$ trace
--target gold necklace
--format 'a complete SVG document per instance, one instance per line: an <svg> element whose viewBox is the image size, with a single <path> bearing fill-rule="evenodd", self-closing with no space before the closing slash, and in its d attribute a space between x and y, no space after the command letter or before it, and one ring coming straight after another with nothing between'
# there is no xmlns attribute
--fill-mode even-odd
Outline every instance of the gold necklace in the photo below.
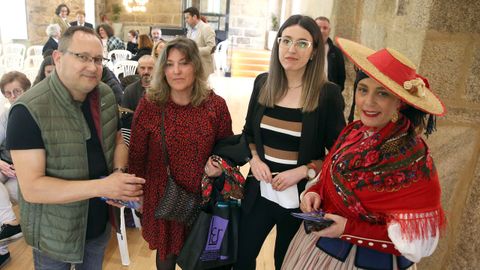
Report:
<svg viewBox="0 0 480 270"><path fill-rule="evenodd" d="M293 89L298 88L304 85L302 84L304 83L301 84L297 86L291 87L287 86L288 89Z"/></svg>

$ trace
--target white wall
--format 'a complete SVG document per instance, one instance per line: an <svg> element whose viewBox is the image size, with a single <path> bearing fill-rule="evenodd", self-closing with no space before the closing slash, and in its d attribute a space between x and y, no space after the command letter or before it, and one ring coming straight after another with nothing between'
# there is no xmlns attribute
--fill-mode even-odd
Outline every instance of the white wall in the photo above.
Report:
<svg viewBox="0 0 480 270"><path fill-rule="evenodd" d="M14 39L21 39L28 40L27 29L26 13L25 4L25 0L16 0L14 1L0 0L0 36L2 43L10 42Z"/></svg>
<svg viewBox="0 0 480 270"><path fill-rule="evenodd" d="M93 24L93 25L95 29L95 0L84 0L84 10L86 14L85 19L85 21Z"/></svg>
<svg viewBox="0 0 480 270"><path fill-rule="evenodd" d="M324 16L330 18L332 13L333 5L333 0L282 0L282 11L281 22L284 22L289 16L297 14L307 15L313 18L320 16Z"/></svg>

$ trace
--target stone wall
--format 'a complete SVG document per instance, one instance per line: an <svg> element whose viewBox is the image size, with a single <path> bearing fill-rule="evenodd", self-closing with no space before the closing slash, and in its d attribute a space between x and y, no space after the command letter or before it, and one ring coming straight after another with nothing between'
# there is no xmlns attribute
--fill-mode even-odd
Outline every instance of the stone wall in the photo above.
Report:
<svg viewBox="0 0 480 270"><path fill-rule="evenodd" d="M231 0L230 5L230 21L229 36L231 41L236 47L245 48L263 48L265 44L265 38L267 27L270 23L271 19L271 14L269 10L269 5L268 0Z"/></svg>
<svg viewBox="0 0 480 270"><path fill-rule="evenodd" d="M372 48L377 49L391 47L405 54L418 66L419 73L427 77L433 90L445 102L448 114L438 120L438 131L427 140L438 169L443 191L442 202L447 213L448 228L433 256L424 259L418 264L418 269L475 269L480 262L480 240L477 236L480 224L480 182L480 21L477 17L480 12L480 2L467 0L455 1L411 1L407 0L389 1L359 0L354 3L348 0L336 0L334 6L332 16L335 35L355 40ZM351 97L354 74L351 63L347 63L347 81L344 93L347 103L351 103Z"/></svg>
<svg viewBox="0 0 480 270"><path fill-rule="evenodd" d="M45 32L46 28L49 24L52 18L55 14L55 9L59 4L64 3L69 7L70 11L69 20L75 20L75 15L76 11L84 9L84 0L44 0L40 1L36 0L26 0L27 24L28 33L29 39L31 45L42 45L46 42L48 38Z"/></svg>
<svg viewBox="0 0 480 270"><path fill-rule="evenodd" d="M101 15L106 14L110 22L113 18L112 9L112 4L119 4L122 9L118 22L124 25L137 26L142 29L153 25L158 25L164 27L181 27L182 19L182 0L173 0L151 1L146 5L147 12L135 12L129 13L125 10L122 0L95 0L95 17L97 26L100 22ZM31 0L26 0L28 32L30 44L44 44L48 38L45 32L46 28L54 14L56 8L59 4L64 3L70 8L69 20L74 22L76 11L84 9L84 0L45 0L41 1ZM123 32L117 34L123 38L123 33L131 29L121 30Z"/></svg>
<svg viewBox="0 0 480 270"><path fill-rule="evenodd" d="M131 27L137 27L133 29L145 29L145 27L156 26L172 28L177 28L182 27L182 0L173 0L149 1L146 5L146 12L127 12L123 5L123 0L105 0L103 1L97 0L97 18L100 18L105 13L111 22L113 16L112 9L112 5L117 4L122 8L122 12L120 14L118 22L123 24L123 28L118 30L122 32L116 33L120 37L125 38L126 33L130 30Z"/></svg>

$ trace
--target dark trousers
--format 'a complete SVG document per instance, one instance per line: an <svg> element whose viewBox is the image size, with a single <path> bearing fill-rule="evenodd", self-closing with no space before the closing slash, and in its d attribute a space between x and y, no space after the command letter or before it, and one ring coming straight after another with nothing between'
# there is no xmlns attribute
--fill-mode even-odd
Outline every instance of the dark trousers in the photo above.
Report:
<svg viewBox="0 0 480 270"><path fill-rule="evenodd" d="M242 215L240 223L239 234L239 248L237 262L234 267L235 270L252 270L256 268L256 259L265 240L275 224L277 229L275 244L274 256L276 269L280 269L289 245L296 232L301 224L301 220L293 217L290 212L299 212L299 209L286 209L260 196L259 194L250 212Z"/></svg>

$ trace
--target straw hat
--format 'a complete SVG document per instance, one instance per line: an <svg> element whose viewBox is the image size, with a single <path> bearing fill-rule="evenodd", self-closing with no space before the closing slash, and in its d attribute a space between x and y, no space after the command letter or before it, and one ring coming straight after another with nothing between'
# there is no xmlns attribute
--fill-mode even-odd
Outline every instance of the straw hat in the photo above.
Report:
<svg viewBox="0 0 480 270"><path fill-rule="evenodd" d="M355 42L341 38L336 38L336 42L345 55L359 68L366 74L389 90L404 102L418 109L431 114L441 116L447 112L445 106L441 101L429 88L429 84L427 79L417 74L415 65L407 58L397 51L390 48L382 49L378 51L373 50Z"/></svg>

